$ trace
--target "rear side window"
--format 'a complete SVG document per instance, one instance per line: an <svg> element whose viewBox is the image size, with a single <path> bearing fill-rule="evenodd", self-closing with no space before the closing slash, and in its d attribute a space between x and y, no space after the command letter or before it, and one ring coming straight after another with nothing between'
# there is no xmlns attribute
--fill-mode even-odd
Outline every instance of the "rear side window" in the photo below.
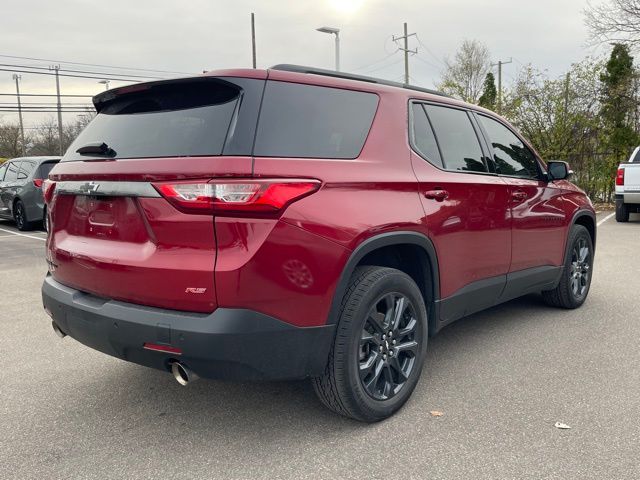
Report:
<svg viewBox="0 0 640 480"><path fill-rule="evenodd" d="M637 147L633 153L630 161L634 163L640 163L640 147Z"/></svg>
<svg viewBox="0 0 640 480"><path fill-rule="evenodd" d="M268 81L266 87L256 137L254 155L269 157L327 158L344 159L352 159L358 157L363 147L377 109L378 99L376 94L316 86L273 81Z"/></svg>
<svg viewBox="0 0 640 480"><path fill-rule="evenodd" d="M235 85L219 79L210 78L203 80L156 85L146 90L124 93L114 99L105 101L96 117L75 140L61 161L80 160L91 158L76 153L76 149L89 144L103 142L116 152L114 158L129 158L221 155L228 135L235 125L234 119L241 95L241 89Z"/></svg>
<svg viewBox="0 0 640 480"><path fill-rule="evenodd" d="M442 156L445 168L449 170L476 172L488 172L483 160L483 155L478 138L468 115L465 111L452 108L429 105L424 106L433 127Z"/></svg>
<svg viewBox="0 0 640 480"><path fill-rule="evenodd" d="M17 180L18 176L19 162L12 162L8 164L8 165L4 180L5 181L13 181Z"/></svg>
<svg viewBox="0 0 640 480"><path fill-rule="evenodd" d="M534 155L515 134L506 127L500 123L483 115L478 115L479 120L487 133L494 152L494 159L497 173L504 175L528 178L538 178L538 166L537 161Z"/></svg>
<svg viewBox="0 0 640 480"><path fill-rule="evenodd" d="M5 173L7 169L8 164L4 164L0 166L0 182L4 180Z"/></svg>
<svg viewBox="0 0 640 480"><path fill-rule="evenodd" d="M31 161L23 160L20 165L20 167L18 175L18 179L24 179L28 178L30 174L34 171L36 167L36 163Z"/></svg>
<svg viewBox="0 0 640 480"><path fill-rule="evenodd" d="M442 161L436 140L433 131L422 104L416 103L412 103L412 119L413 117L412 127L413 143L415 148L421 156L436 166L443 167Z"/></svg>

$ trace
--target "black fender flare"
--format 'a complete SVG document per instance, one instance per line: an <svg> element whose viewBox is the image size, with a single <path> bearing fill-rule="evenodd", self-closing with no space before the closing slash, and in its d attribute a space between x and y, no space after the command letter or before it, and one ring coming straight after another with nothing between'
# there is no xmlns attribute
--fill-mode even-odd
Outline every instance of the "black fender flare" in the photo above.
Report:
<svg viewBox="0 0 640 480"><path fill-rule="evenodd" d="M597 220L596 216L594 212L588 209L582 209L578 209L573 215L569 228L568 227L565 243L565 252L564 261L566 261L567 256L569 252L569 246L568 242L569 236L571 229L577 222L580 218L585 217L589 217L593 223L593 236L592 241L595 254L597 231Z"/></svg>
<svg viewBox="0 0 640 480"><path fill-rule="evenodd" d="M436 308L439 298L440 289L438 260L435 248L432 242L426 235L412 231L395 231L381 234L368 238L359 244L352 252L343 269L334 293L327 324L336 324L342 300L347 290L350 278L359 262L368 254L380 248L396 245L415 245L421 247L427 256L429 263L427 270L430 274L430 282L425 284L431 287L430 305L427 304L430 328L437 322L437 313Z"/></svg>

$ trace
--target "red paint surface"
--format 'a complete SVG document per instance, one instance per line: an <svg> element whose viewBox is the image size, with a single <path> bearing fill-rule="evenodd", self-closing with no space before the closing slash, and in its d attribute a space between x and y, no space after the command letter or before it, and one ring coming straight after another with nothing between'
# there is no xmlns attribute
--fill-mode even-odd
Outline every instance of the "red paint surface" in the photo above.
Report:
<svg viewBox="0 0 640 480"><path fill-rule="evenodd" d="M561 263L569 225L577 209L592 209L585 195L569 182L544 182L439 170L412 152L408 143L408 102L411 97L464 106L457 101L396 88L341 79L272 71L269 79L317 84L376 92L381 100L364 150L356 160L230 157L165 158L59 163L51 173L54 180L160 181L226 178L308 178L322 181L320 190L291 204L280 214L267 218L196 215L180 212L163 198L117 198L104 201L56 194L51 207L53 222L48 244L48 259L56 265L53 275L60 282L97 295L151 306L211 313L217 306L254 309L298 326L324 325L338 280L352 250L371 236L400 230L421 232L435 244L440 270L440 298L447 297L471 282L521 269ZM264 78L265 71L232 70L210 74ZM425 192L444 188L448 194L446 199L426 198ZM511 194L524 191L526 198L515 202Z"/></svg>

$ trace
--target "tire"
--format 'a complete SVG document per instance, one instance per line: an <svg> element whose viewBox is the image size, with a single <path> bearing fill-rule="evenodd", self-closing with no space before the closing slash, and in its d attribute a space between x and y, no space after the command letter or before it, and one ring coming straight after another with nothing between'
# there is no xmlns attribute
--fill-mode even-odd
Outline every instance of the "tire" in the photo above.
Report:
<svg viewBox="0 0 640 480"><path fill-rule="evenodd" d="M625 205L623 201L617 200L616 203L615 218L617 222L625 223L629 221L629 214L630 216L629 208Z"/></svg>
<svg viewBox="0 0 640 480"><path fill-rule="evenodd" d="M594 252L592 239L587 229L580 225L574 225L569 233L568 248L562 275L559 283L555 289L541 292L547 304L556 307L571 309L580 307L586 299L589 292L593 271Z"/></svg>
<svg viewBox="0 0 640 480"><path fill-rule="evenodd" d="M419 380L426 351L428 335L427 312L420 289L408 275L396 269L370 266L357 268L351 278L349 287L342 301L335 338L324 374L312 380L316 393L323 404L336 413L364 422L375 422L390 417L403 406L411 395ZM392 316L400 320L393 322Z"/></svg>
<svg viewBox="0 0 640 480"><path fill-rule="evenodd" d="M14 206L13 211L13 217L17 227L21 231L27 231L32 229L32 223L28 221L25 208L23 203L21 200L17 200Z"/></svg>

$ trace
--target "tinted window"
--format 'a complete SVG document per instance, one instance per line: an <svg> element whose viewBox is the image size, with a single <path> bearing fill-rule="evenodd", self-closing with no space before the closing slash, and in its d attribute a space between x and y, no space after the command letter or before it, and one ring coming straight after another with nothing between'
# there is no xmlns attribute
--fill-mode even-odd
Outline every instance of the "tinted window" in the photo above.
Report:
<svg viewBox="0 0 640 480"><path fill-rule="evenodd" d="M83 130L66 153L63 161L86 159L92 157L77 155L76 150L85 145L103 141L116 152L115 158L128 158L221 155L238 101L240 90L229 83L210 79L189 83L167 84L129 94L124 94L104 103L95 119Z"/></svg>
<svg viewBox="0 0 640 480"><path fill-rule="evenodd" d="M636 148L635 152L632 153L633 157L632 158L630 161L634 163L640 163L640 147Z"/></svg>
<svg viewBox="0 0 640 480"><path fill-rule="evenodd" d="M445 168L450 170L483 172L487 171L483 159L483 154L477 136L466 111L450 108L430 105L424 105L433 126L442 155Z"/></svg>
<svg viewBox="0 0 640 480"><path fill-rule="evenodd" d="M7 170L4 181L13 181L17 180L18 174L18 170L19 162L12 162L8 164Z"/></svg>
<svg viewBox="0 0 640 480"><path fill-rule="evenodd" d="M442 161L431 125L421 104L414 103L412 106L413 118L412 133L414 146L423 157L435 165L442 167Z"/></svg>
<svg viewBox="0 0 640 480"><path fill-rule="evenodd" d="M31 173L35 170L36 164L36 163L31 161L23 160L20 165L20 167L18 175L18 179L24 179L28 178Z"/></svg>
<svg viewBox="0 0 640 480"><path fill-rule="evenodd" d="M257 156L349 159L357 157L362 149L373 120L379 99L375 94L331 88L271 81L267 83L261 111L254 154Z"/></svg>
<svg viewBox="0 0 640 480"><path fill-rule="evenodd" d="M48 178L48 176L50 172L56 164L58 162L47 162L42 164L41 163L38 174L38 178L44 179Z"/></svg>
<svg viewBox="0 0 640 480"><path fill-rule="evenodd" d="M538 178L538 172L537 162L534 155L513 132L500 123L482 115L477 116L488 135L494 151L494 159L496 167L496 172L499 174L530 178Z"/></svg>
<svg viewBox="0 0 640 480"><path fill-rule="evenodd" d="M2 164L4 165L0 166L0 182L3 181L7 167L7 164Z"/></svg>

